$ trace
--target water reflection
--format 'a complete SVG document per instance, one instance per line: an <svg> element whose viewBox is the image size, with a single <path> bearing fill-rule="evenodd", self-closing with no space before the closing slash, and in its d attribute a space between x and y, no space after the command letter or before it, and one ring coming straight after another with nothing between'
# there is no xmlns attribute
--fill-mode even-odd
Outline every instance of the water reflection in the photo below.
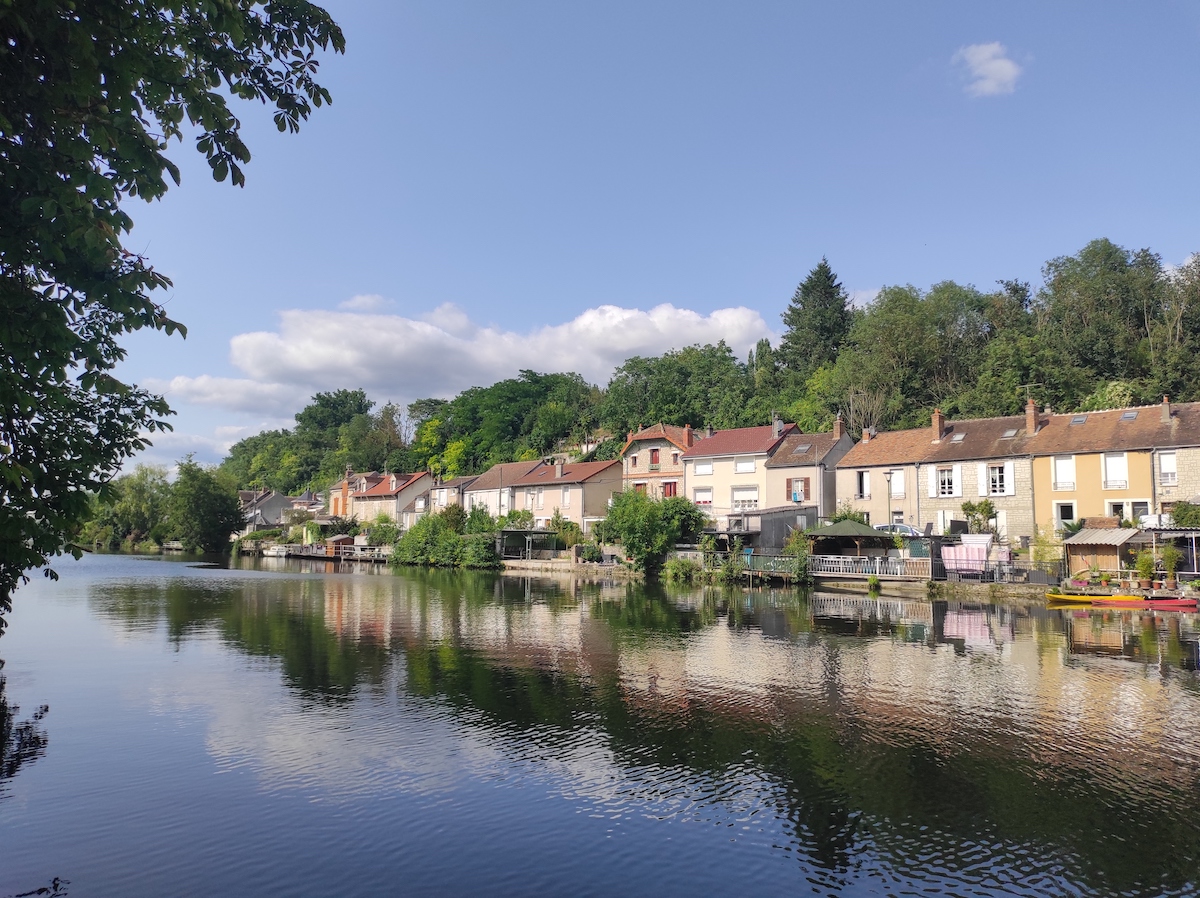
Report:
<svg viewBox="0 0 1200 898"><path fill-rule="evenodd" d="M48 743L48 737L40 722L49 711L49 706L43 705L36 709L29 719L22 721L16 720L20 710L18 705L10 704L6 691L6 678L0 674L0 783L15 776L22 766L28 764L44 754ZM0 659L0 670L5 663Z"/></svg>
<svg viewBox="0 0 1200 898"><path fill-rule="evenodd" d="M1200 699L1196 688L1197 616L1056 611L787 591L667 590L624 583L437 572L407 576L245 576L100 583L91 589L92 608L134 630L164 625L173 644L212 634L244 655L275 658L289 687L324 703L351 704L393 682L402 695L391 708L374 699L370 711L410 727L408 699L432 704L485 744L506 752L508 765L573 764L580 795L612 812L641 806L661 819L774 820L774 850L792 852L828 888L873 882L884 890L952 885L948 891L1040 893L1083 889L1157 895L1194 890L1200 834L1193 812L1200 767Z"/></svg>

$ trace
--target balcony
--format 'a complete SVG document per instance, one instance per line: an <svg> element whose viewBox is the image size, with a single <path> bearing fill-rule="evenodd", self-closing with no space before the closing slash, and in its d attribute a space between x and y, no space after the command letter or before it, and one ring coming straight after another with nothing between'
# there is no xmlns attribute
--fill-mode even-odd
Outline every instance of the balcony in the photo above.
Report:
<svg viewBox="0 0 1200 898"><path fill-rule="evenodd" d="M1071 481L1055 481L1052 485L1052 489L1055 491L1075 491L1075 482Z"/></svg>
<svg viewBox="0 0 1200 898"><path fill-rule="evenodd" d="M857 500L870 500L872 496L868 493L856 493L854 497Z"/></svg>
<svg viewBox="0 0 1200 898"><path fill-rule="evenodd" d="M1128 489L1128 482L1125 480L1105 480L1103 483L1103 489L1108 490L1123 490Z"/></svg>
<svg viewBox="0 0 1200 898"><path fill-rule="evenodd" d="M660 463L650 463L648 466L649 471L653 472L658 471L661 469Z"/></svg>

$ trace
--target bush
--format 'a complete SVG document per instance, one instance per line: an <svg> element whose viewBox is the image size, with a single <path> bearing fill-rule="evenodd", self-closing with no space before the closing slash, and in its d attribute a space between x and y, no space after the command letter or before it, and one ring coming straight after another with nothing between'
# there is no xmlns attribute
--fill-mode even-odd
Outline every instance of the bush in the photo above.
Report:
<svg viewBox="0 0 1200 898"><path fill-rule="evenodd" d="M501 566L501 561L496 549L494 534L488 533L467 534L461 538L461 548L460 563L462 567L481 569L496 568Z"/></svg>
<svg viewBox="0 0 1200 898"><path fill-rule="evenodd" d="M673 582L691 583L702 572L699 563L687 558L673 557L667 560L663 568L663 579Z"/></svg>
<svg viewBox="0 0 1200 898"><path fill-rule="evenodd" d="M442 514L425 516L396 542L389 560L392 565L449 567L494 568L499 566L500 560L496 552L493 535L485 533L458 535Z"/></svg>
<svg viewBox="0 0 1200 898"><path fill-rule="evenodd" d="M490 514L486 506L476 505L470 509L466 519L465 530L466 534L473 534L494 533L499 527L497 520Z"/></svg>
<svg viewBox="0 0 1200 898"><path fill-rule="evenodd" d="M400 529L396 523L384 514L380 514L373 523L367 526L366 530L369 545L374 546L394 545L400 537Z"/></svg>
<svg viewBox="0 0 1200 898"><path fill-rule="evenodd" d="M599 563L603 561L603 553L599 545L595 542L589 542L584 544L580 552L580 560L584 562L593 563Z"/></svg>
<svg viewBox="0 0 1200 898"><path fill-rule="evenodd" d="M449 504L437 514L440 516L453 533L460 534L465 533L465 529L468 517L467 511L460 504Z"/></svg>

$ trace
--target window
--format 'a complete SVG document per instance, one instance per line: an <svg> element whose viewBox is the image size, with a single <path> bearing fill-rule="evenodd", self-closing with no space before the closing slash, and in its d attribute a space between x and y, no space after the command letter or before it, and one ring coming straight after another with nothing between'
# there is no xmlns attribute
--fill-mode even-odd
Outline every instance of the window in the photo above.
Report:
<svg viewBox="0 0 1200 898"><path fill-rule="evenodd" d="M1073 455L1054 456L1052 463L1052 489L1056 491L1073 491L1075 487L1075 460Z"/></svg>
<svg viewBox="0 0 1200 898"><path fill-rule="evenodd" d="M955 487L952 467L943 467L937 469L936 476L937 476L938 496L947 497L951 497L955 495Z"/></svg>
<svg viewBox="0 0 1200 898"><path fill-rule="evenodd" d="M561 490L561 507L566 508L570 508L571 496L571 488L567 486L563 486Z"/></svg>
<svg viewBox="0 0 1200 898"><path fill-rule="evenodd" d="M803 502L808 500L810 496L810 478L806 477L802 478L789 478L786 482L786 490L788 499L793 502Z"/></svg>
<svg viewBox="0 0 1200 898"><path fill-rule="evenodd" d="M1143 502L1135 501L1131 503L1131 518L1135 524L1140 524L1143 517L1149 515L1150 509L1148 502Z"/></svg>
<svg viewBox="0 0 1200 898"><path fill-rule="evenodd" d="M1087 415L1076 415L1072 417L1070 425L1081 425L1085 423L1087 419Z"/></svg>
<svg viewBox="0 0 1200 898"><path fill-rule="evenodd" d="M959 443L964 440L966 435L965 432L957 432L952 435L951 439L952 443Z"/></svg>
<svg viewBox="0 0 1200 898"><path fill-rule="evenodd" d="M698 506L711 506L713 491L711 487L705 488L698 488L694 490L694 503Z"/></svg>
<svg viewBox="0 0 1200 898"><path fill-rule="evenodd" d="M639 482L634 482L633 487L635 492L646 493L647 491L647 484L644 480Z"/></svg>
<svg viewBox="0 0 1200 898"><path fill-rule="evenodd" d="M812 443L806 443L796 446L793 450L792 455L806 455L812 450Z"/></svg>
<svg viewBox="0 0 1200 898"><path fill-rule="evenodd" d="M1075 504L1072 502L1060 502L1055 504L1055 519L1060 530L1063 523L1074 522L1075 518Z"/></svg>
<svg viewBox="0 0 1200 898"><path fill-rule="evenodd" d="M713 462L711 461L696 461L694 470L697 476L708 475L713 475Z"/></svg>
<svg viewBox="0 0 1200 898"><path fill-rule="evenodd" d="M650 450L650 464L653 466L659 464L660 452L659 448L654 448Z"/></svg>
<svg viewBox="0 0 1200 898"><path fill-rule="evenodd" d="M678 466L679 462L679 457L680 457L678 452L672 453L672 458L671 462L672 466Z"/></svg>
<svg viewBox="0 0 1200 898"><path fill-rule="evenodd" d="M892 524L904 524L904 512L901 510L892 510Z"/></svg>
<svg viewBox="0 0 1200 898"><path fill-rule="evenodd" d="M1017 432L1017 428L1012 428L1007 430L1002 433L1001 439L1010 439L1015 438Z"/></svg>
<svg viewBox="0 0 1200 898"><path fill-rule="evenodd" d="M1125 453L1105 453L1103 457L1103 488L1107 490L1123 490L1128 488L1128 467Z"/></svg>
<svg viewBox="0 0 1200 898"><path fill-rule="evenodd" d="M905 498L905 487L904 474L903 470L898 469L894 469L889 473L891 474L889 487L891 498Z"/></svg>
<svg viewBox="0 0 1200 898"><path fill-rule="evenodd" d="M662 486L663 488L663 498L675 497L677 494L677 481L665 481Z"/></svg>
<svg viewBox="0 0 1200 898"><path fill-rule="evenodd" d="M1122 421L1131 421L1137 419L1138 411L1125 411L1121 416L1119 420Z"/></svg>
<svg viewBox="0 0 1200 898"><path fill-rule="evenodd" d="M870 482L869 471L856 471L856 490L855 499L870 499Z"/></svg>
<svg viewBox="0 0 1200 898"><path fill-rule="evenodd" d="M437 501L439 506L446 506L446 489L440 488L437 492Z"/></svg>
<svg viewBox="0 0 1200 898"><path fill-rule="evenodd" d="M756 487L736 487L732 489L732 508L734 512L757 509L758 505L758 488Z"/></svg>
<svg viewBox="0 0 1200 898"><path fill-rule="evenodd" d="M630 455L629 460L630 468L632 469L637 467L638 456L635 454L631 456Z"/></svg>
<svg viewBox="0 0 1200 898"><path fill-rule="evenodd" d="M1006 495L1006 474L1004 465L989 465L987 469L988 485L988 495L995 496L999 496Z"/></svg>
<svg viewBox="0 0 1200 898"><path fill-rule="evenodd" d="M1116 518L1120 521L1125 519L1125 515L1124 511L1125 507L1125 503L1121 502L1109 502L1109 516Z"/></svg>
<svg viewBox="0 0 1200 898"><path fill-rule="evenodd" d="M421 511L425 509L426 505L426 501L424 497L421 497L417 499L416 498L415 507L417 511Z"/></svg>
<svg viewBox="0 0 1200 898"><path fill-rule="evenodd" d="M1159 454L1160 483L1163 485L1175 485L1177 482L1176 452L1164 452Z"/></svg>
<svg viewBox="0 0 1200 898"><path fill-rule="evenodd" d="M741 474L744 473L754 473L756 468L755 460L752 458L737 458L735 461L735 473Z"/></svg>
<svg viewBox="0 0 1200 898"><path fill-rule="evenodd" d="M544 487L538 487L536 494L536 508L541 509L544 507Z"/></svg>

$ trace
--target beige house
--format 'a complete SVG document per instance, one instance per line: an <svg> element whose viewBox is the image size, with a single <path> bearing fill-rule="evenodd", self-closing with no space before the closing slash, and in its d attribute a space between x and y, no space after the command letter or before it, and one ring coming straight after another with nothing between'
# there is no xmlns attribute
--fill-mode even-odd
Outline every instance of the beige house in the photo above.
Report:
<svg viewBox="0 0 1200 898"><path fill-rule="evenodd" d="M484 506L494 518L502 517L515 507L513 503L513 484L530 473L542 463L538 460L497 464L476 478L462 489L462 504L468 509L477 506Z"/></svg>
<svg viewBox="0 0 1200 898"><path fill-rule="evenodd" d="M683 494L684 468L682 455L693 446L695 439L691 426L682 427L660 423L635 432L630 432L621 453L624 490L641 490L656 500Z"/></svg>
<svg viewBox="0 0 1200 898"><path fill-rule="evenodd" d="M1200 491L1200 403L1171 404L1165 396L1161 405L1068 414L1043 414L1040 434L1032 443L1037 523L1046 528L1061 529L1064 524L1093 516L1139 521L1153 515L1168 514L1179 499L1192 500Z"/></svg>
<svg viewBox="0 0 1200 898"><path fill-rule="evenodd" d="M439 511L450 505L462 505L466 508L465 491L474 483L478 475L467 475L443 481L437 478L431 488L430 502L434 511Z"/></svg>
<svg viewBox="0 0 1200 898"><path fill-rule="evenodd" d="M933 412L930 427L873 434L869 432L837 463L837 497L865 514L871 524L906 524L919 531L946 532L954 521L966 521L962 503L990 500L997 511L993 523L1002 541L1027 541L1034 534L1034 497L1030 434L1036 435L1039 425L1032 403L1024 415L948 422L940 411Z"/></svg>
<svg viewBox="0 0 1200 898"><path fill-rule="evenodd" d="M718 531L730 530L730 517L766 507L768 486L767 461L785 437L797 432L796 426L776 419L771 425L718 431L698 442L682 456L687 497L713 519Z"/></svg>
<svg viewBox="0 0 1200 898"><path fill-rule="evenodd" d="M402 510L411 502L414 497L429 489L434 480L428 472L419 472L410 474L385 474L375 483L364 490L356 491L352 494L352 514L362 524L368 523L383 515L396 522L402 522Z"/></svg>
<svg viewBox="0 0 1200 898"><path fill-rule="evenodd" d="M585 533L590 531L591 524L606 517L610 498L622 489L622 467L618 460L600 462L539 464L532 471L512 483L512 498L515 509L527 509L533 513L536 527L544 527L557 510L564 519L576 522Z"/></svg>
<svg viewBox="0 0 1200 898"><path fill-rule="evenodd" d="M816 508L818 518L825 518L834 512L837 503L836 482L836 465L854 445L839 414L831 433L810 434L794 432L786 436L765 462L766 476L765 507L772 508L790 505L802 505Z"/></svg>
<svg viewBox="0 0 1200 898"><path fill-rule="evenodd" d="M347 468L345 476L330 488L329 499L326 506L331 516L346 518L356 517L358 513L356 506L357 499L384 480L386 476L375 471L356 473Z"/></svg>

